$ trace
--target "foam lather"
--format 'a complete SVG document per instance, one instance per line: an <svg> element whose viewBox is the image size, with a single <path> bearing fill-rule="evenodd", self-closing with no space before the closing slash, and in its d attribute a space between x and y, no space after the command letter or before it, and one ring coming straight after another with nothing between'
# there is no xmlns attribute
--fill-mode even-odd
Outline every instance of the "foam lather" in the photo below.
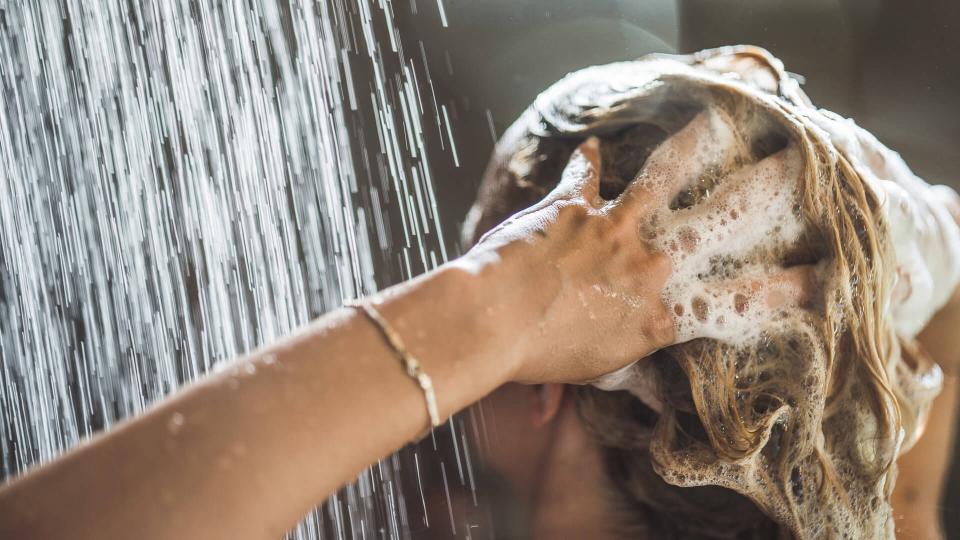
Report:
<svg viewBox="0 0 960 540"><path fill-rule="evenodd" d="M687 188L639 231L641 238L671 258L675 270L661 298L674 314L677 336L686 341L593 382L600 390L628 390L660 415L637 459L650 459L658 476L672 486L721 486L750 499L787 534L802 538L893 538L894 528L889 500L896 474L895 458L915 442L943 379L940 371L915 342L914 338L960 283L960 232L950 211L957 205L953 191L928 185L912 173L903 160L852 121L815 107L778 59L758 47L740 46L709 50L686 56L658 55L576 71L544 91L501 139L465 228L468 241L550 190L575 146L592 134L601 137L601 193L610 199L639 177L655 187L657 174L682 176ZM730 277L748 279L801 263L815 266L821 288L812 306L770 309L756 298L731 304L716 289ZM747 216L765 225L732 233L734 222ZM692 239L701 247L693 254L683 246ZM718 210L699 203L723 198Z"/></svg>

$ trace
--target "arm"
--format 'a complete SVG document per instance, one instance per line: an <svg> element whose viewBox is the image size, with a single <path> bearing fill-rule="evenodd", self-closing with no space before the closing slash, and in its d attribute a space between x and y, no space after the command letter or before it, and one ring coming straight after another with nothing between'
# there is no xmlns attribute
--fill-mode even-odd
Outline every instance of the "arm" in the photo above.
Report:
<svg viewBox="0 0 960 540"><path fill-rule="evenodd" d="M138 416L0 489L0 538L280 538L301 516L370 463L410 441L429 425L423 395L369 320L354 310L338 310L314 321L293 336L235 361L228 370L207 376ZM455 413L509 380L586 379L614 369L670 342L674 328L660 305L658 287L668 269L625 230L612 231L609 217L591 216L573 189L586 181L596 183L596 173L584 164L567 175L567 190L557 193L462 259L383 293L379 309L433 379L442 418ZM650 309L631 314L596 301L593 306L610 328L631 336L604 348L591 345L598 340L570 325L583 317L580 292L593 283L612 280L619 291L645 301ZM587 354L587 347L604 361L578 367L573 361ZM620 244L598 242L598 238L619 238ZM541 361L570 369L544 369ZM656 264L660 279L645 270ZM597 257L605 257L606 266L596 265Z"/></svg>
<svg viewBox="0 0 960 540"><path fill-rule="evenodd" d="M370 323L353 311L341 310L319 318L295 336L238 360L229 370L208 377L164 401L141 416L77 448L64 457L14 482L0 493L0 538L279 538L300 517L365 466L414 438L428 424L422 395ZM436 383L441 414L448 415L478 399L511 376L518 358L504 348L512 344L499 323L491 324L478 314L506 299L500 271L474 276L454 268L445 268L397 289L382 309L408 341Z"/></svg>
<svg viewBox="0 0 960 540"><path fill-rule="evenodd" d="M957 421L958 398L960 394L960 335L957 331L960 326L960 288L949 302L931 321L918 338L925 349L940 365L944 372L944 387L932 406L924 435L908 453L898 460L899 475L891 501L894 509L898 535L908 538L931 540L943 538L940 512L954 444L954 431Z"/></svg>
<svg viewBox="0 0 960 540"><path fill-rule="evenodd" d="M411 440L429 424L422 394L371 323L354 311L340 310L317 319L294 336L237 360L228 371L211 374L125 423L0 489L0 537L61 538L278 538L306 512L367 465ZM662 287L672 270L669 259L651 250L638 236L640 224L656 209L662 212L672 194L651 195L651 186L680 191L684 177L678 167L655 163L666 177L651 173L613 202L599 197L599 153L594 139L575 152L557 189L538 205L511 218L461 259L383 293L378 308L433 379L441 417L452 415L506 382L565 382L590 380L624 366L675 341L674 319L661 300ZM768 282L755 278L723 288L727 301L761 294L772 307L805 294L809 276L794 269ZM757 226L744 213L742 226Z"/></svg>
<svg viewBox="0 0 960 540"><path fill-rule="evenodd" d="M917 337L921 345L940 366L944 373L943 389L932 405L923 437L898 461L899 475L891 500L897 525L897 533L906 538L936 540L944 538L940 513L947 476L955 443L954 429L957 424L957 415L960 404L960 335L957 331L960 326L960 288L958 288L948 302L932 319ZM960 198L953 190L940 186L938 191L955 222L960 226ZM946 251L956 257L956 252L947 246Z"/></svg>

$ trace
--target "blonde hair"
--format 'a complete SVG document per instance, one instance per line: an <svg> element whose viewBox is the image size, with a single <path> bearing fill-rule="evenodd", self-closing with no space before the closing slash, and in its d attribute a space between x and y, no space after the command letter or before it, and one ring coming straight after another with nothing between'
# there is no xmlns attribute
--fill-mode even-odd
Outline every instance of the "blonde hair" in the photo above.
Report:
<svg viewBox="0 0 960 540"><path fill-rule="evenodd" d="M465 229L470 240L551 190L573 148L588 135L599 134L604 142L604 189L610 195L622 189L659 141L679 128L699 109L717 107L733 120L743 149L741 160L757 161L790 143L798 146L804 162L799 209L806 231L801 243L775 256L791 263L819 263L828 277L815 307L769 329L755 346L738 347L703 338L664 349L647 360L662 408L657 415L631 395L582 387L576 392L581 418L605 453L610 477L619 492L614 502L625 509L638 528L673 536L725 537L768 536L775 530L801 537L893 537L889 498L895 478L895 460L905 444L912 444L936 390L922 381L937 369L912 342L896 336L888 311L894 271L893 252L878 196L814 121L817 111L775 57L753 46L710 50L688 56L659 56L587 70L580 76L572 75L545 92L508 132L498 146ZM688 205L706 194L690 192Z"/></svg>

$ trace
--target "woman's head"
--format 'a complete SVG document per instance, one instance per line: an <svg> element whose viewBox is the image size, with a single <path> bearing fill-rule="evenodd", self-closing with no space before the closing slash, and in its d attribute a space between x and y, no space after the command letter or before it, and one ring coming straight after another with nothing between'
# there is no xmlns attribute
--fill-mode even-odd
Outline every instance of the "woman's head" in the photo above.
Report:
<svg viewBox="0 0 960 540"><path fill-rule="evenodd" d="M748 339L695 340L660 351L619 378L619 386L632 392L610 392L589 386L573 390L581 419L603 453L605 466L628 524L633 519L668 534L714 537L755 534L766 537L779 526L801 536L821 536L824 531L846 531L855 536L877 537L892 534L888 501L894 475L893 462L905 443L911 444L923 412L937 389L935 368L896 333L889 312L895 272L892 244L879 197L823 127L824 121L778 62L759 48L713 50L686 57L650 57L638 61L591 68L571 75L542 94L501 140L465 229L470 242L513 213L536 202L554 187L571 152L585 137L598 134L602 141L601 194L611 199L623 190L665 138L711 116L729 127L730 151L711 162L672 203L673 208L693 207L707 197L732 167L760 162L788 149L796 154L800 170L796 207L770 216L799 228L769 249L740 249L735 253L718 253L684 281L708 283L722 276L729 265L818 265L824 285L811 309L785 311L755 322ZM691 321L725 328L723 319L705 295L692 294L671 306ZM639 234L656 245L665 235L654 222ZM699 227L722 227L720 219L692 222Z"/></svg>

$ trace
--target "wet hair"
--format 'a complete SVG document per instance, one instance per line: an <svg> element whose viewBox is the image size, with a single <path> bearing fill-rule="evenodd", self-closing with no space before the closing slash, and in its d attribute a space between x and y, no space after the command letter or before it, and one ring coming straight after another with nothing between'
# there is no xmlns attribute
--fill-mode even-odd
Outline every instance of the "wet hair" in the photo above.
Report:
<svg viewBox="0 0 960 540"><path fill-rule="evenodd" d="M612 200L632 180L655 147L705 109L721 110L734 123L739 144L736 165L758 161L791 144L798 146L803 161L798 214L804 227L802 239L774 253L755 253L755 257L775 257L786 265L818 263L826 279L812 308L784 313L777 321L758 321L761 337L744 347L706 338L665 348L639 364L652 384L658 411L630 393L604 391L591 386L576 387L574 393L581 419L602 451L612 489L611 503L623 514L623 532L675 538L893 537L889 497L895 480L895 458L916 439L928 406L938 390L938 370L910 339L898 336L887 312L894 273L893 250L877 194L814 120L818 112L780 62L758 47L712 49L688 56L656 56L575 72L543 93L500 140L464 229L469 243L514 213L538 201L555 186L572 151L590 134L601 137L601 195ZM675 207L691 206L708 197L712 185L723 181L723 170L695 182L673 202Z"/></svg>

